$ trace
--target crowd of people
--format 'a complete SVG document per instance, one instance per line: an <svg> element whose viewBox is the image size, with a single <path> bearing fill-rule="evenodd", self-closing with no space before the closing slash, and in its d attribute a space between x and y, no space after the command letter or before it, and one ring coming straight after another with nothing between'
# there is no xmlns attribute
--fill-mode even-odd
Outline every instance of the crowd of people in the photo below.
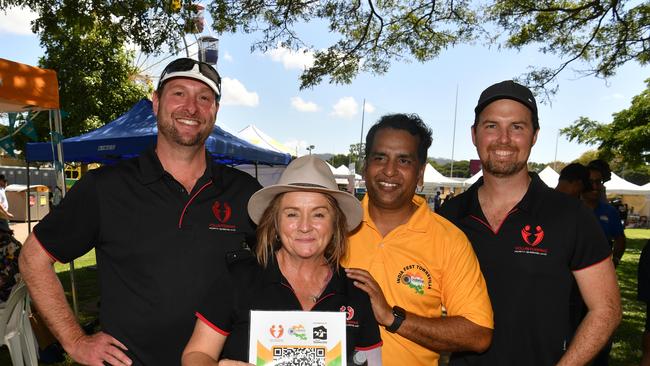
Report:
<svg viewBox="0 0 650 366"><path fill-rule="evenodd" d="M88 172L36 227L23 246L19 260L21 273L41 317L73 360L86 365L248 365L250 310L346 311L347 360L349 365L437 365L441 353L451 353L450 365L567 365L606 364L609 341L621 318L621 304L615 269L626 247L618 212L603 202L603 183L608 175L597 161L587 167L571 164L562 171L557 189L548 188L526 164L536 142L540 126L536 101L529 88L508 80L489 86L479 96L470 137L482 163L483 177L463 193L447 197L443 203L438 192L431 206L415 193L421 185L433 133L416 114L392 114L381 117L367 133L363 174L368 192L361 201L339 189L324 160L308 155L291 161L277 184L262 188L250 175L212 161L203 144L215 125L221 94L221 77L210 65L184 57L171 62L164 70L152 99L159 132L157 145L136 158ZM53 263L72 260L95 248L101 293L100 332L88 335L77 322L53 269ZM650 300L650 291L640 289L639 298Z"/></svg>

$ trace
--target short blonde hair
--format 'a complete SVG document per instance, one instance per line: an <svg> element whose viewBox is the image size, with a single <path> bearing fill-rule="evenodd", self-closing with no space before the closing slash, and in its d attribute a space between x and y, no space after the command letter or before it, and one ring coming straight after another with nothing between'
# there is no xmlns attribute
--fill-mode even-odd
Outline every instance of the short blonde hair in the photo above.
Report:
<svg viewBox="0 0 650 366"><path fill-rule="evenodd" d="M257 229L257 245L255 250L255 254L258 262L265 268L273 257L276 251L280 249L282 245L279 238L279 224L280 204L285 192L274 197L264 212L259 222ZM324 254L325 258L329 265L338 268L340 260L345 254L347 246L347 230L346 217L343 211L339 207L335 198L328 194L320 192L316 192L325 196L331 208L333 208L333 230L332 237L325 250Z"/></svg>

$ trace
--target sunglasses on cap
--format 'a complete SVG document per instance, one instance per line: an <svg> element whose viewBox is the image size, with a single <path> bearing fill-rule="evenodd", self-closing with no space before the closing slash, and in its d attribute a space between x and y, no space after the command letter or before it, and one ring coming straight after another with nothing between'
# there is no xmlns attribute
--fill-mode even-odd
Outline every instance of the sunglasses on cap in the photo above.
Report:
<svg viewBox="0 0 650 366"><path fill-rule="evenodd" d="M207 63L188 58L180 58L169 63L165 68L161 74L158 85L159 90L164 83L164 82L172 78L181 77L192 78L203 82L209 86L216 93L216 101L219 102L221 95L221 78L217 71L212 66Z"/></svg>

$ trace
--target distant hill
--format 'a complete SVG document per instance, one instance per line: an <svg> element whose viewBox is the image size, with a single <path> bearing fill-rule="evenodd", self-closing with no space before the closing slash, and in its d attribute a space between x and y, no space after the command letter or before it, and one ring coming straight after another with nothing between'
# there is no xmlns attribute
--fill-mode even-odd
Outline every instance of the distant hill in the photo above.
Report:
<svg viewBox="0 0 650 366"><path fill-rule="evenodd" d="M315 156L323 160L325 160L327 161L332 158L335 154L327 153L323 153L321 154L312 154Z"/></svg>

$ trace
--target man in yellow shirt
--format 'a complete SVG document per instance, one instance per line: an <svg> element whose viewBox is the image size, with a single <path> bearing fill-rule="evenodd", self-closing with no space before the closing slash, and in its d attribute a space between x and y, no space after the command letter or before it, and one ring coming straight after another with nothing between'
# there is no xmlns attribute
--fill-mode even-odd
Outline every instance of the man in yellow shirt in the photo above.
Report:
<svg viewBox="0 0 650 366"><path fill-rule="evenodd" d="M428 149L432 142L431 131L417 115L396 114L384 116L370 130L366 138L364 175L368 194L363 198L364 217L362 223L351 236L348 252L342 263L357 286L369 294L376 319L381 326L381 335L383 340L382 357L386 365L437 365L440 352L472 351L483 352L491 342L493 323L493 314L484 279L472 247L463 233L448 221L430 210L424 199L415 195L416 185L422 184ZM448 315L442 317L443 305Z"/></svg>

